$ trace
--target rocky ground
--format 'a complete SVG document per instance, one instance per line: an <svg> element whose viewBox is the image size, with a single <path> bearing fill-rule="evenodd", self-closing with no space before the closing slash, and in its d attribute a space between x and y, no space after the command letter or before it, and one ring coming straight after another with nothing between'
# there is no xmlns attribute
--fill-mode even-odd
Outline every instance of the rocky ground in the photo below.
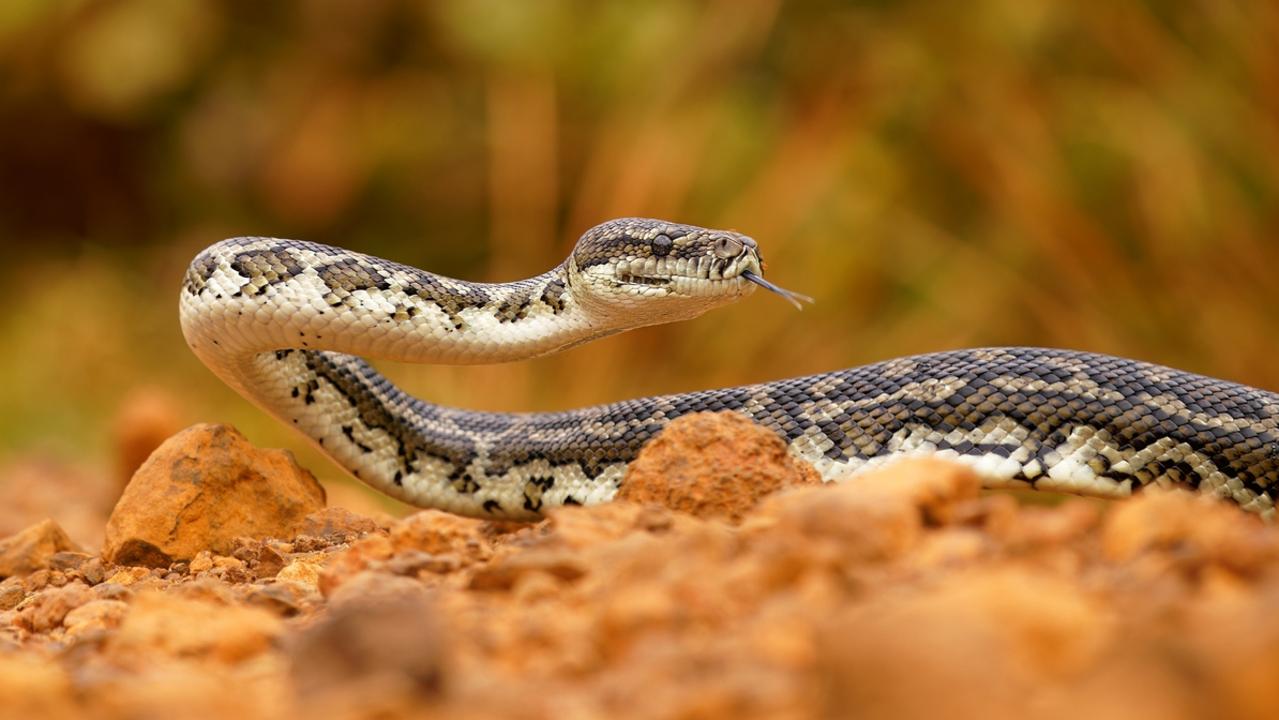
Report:
<svg viewBox="0 0 1279 720"><path fill-rule="evenodd" d="M622 501L602 507L560 509L538 524L493 523L426 511L401 519L326 506L321 486L284 451L258 450L227 426L194 426L171 437L138 469L120 496L64 469L19 463L0 474L0 576L0 717L205 718L644 718L975 717L1126 718L1275 717L1279 705L1279 530L1232 507L1179 494L1149 494L1127 502L1027 505L1006 494L983 494L967 470L940 462L908 462L845 484L819 485L811 469L793 464L774 437L736 416L702 415L675 422L633 465ZM120 441L140 458L154 445L143 436ZM88 551L95 516L105 538L101 551ZM28 515L42 509L61 509L62 525Z"/></svg>

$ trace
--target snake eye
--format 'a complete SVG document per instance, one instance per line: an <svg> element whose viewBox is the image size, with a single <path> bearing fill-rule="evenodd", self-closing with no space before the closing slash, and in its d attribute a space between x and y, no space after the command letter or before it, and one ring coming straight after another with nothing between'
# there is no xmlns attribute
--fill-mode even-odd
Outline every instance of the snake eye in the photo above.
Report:
<svg viewBox="0 0 1279 720"><path fill-rule="evenodd" d="M672 239L668 236L664 234L660 234L653 239L651 246L653 255L657 257L665 257L671 250L673 243Z"/></svg>
<svg viewBox="0 0 1279 720"><path fill-rule="evenodd" d="M743 244L738 238L724 236L717 239L714 246L714 252L719 258L730 259L736 257L741 254L743 248Z"/></svg>

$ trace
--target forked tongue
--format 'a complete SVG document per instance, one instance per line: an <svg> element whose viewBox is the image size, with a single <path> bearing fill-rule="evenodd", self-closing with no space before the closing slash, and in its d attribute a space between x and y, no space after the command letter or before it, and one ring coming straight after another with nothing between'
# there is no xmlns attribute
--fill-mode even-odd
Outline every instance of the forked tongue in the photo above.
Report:
<svg viewBox="0 0 1279 720"><path fill-rule="evenodd" d="M764 288L784 298L799 310L803 307L800 301L813 303L814 299L806 295L788 290L773 284L760 276L748 270L742 272L741 276L747 280Z"/></svg>

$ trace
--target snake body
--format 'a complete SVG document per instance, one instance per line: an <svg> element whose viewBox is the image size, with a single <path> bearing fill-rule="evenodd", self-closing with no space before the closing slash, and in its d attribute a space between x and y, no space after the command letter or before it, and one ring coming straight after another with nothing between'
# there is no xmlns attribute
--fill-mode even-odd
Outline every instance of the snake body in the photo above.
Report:
<svg viewBox="0 0 1279 720"><path fill-rule="evenodd" d="M180 291L181 324L189 346L212 371L242 395L301 432L353 476L406 503L480 517L531 519L553 506L608 502L623 482L627 463L672 419L692 412L737 410L782 437L792 455L813 464L826 480L846 478L907 455L939 455L972 465L988 487L1027 487L1106 497L1126 496L1147 486L1185 487L1232 500L1247 509L1273 516L1272 488L1279 479L1279 394L1152 364L1086 352L1033 348L989 348L935 353L769 383L639 399L559 413L479 413L427 403L398 389L359 356L415 362L480 363L509 361L552 352L629 328L687 318L742 297L758 286L799 298L763 280L758 246L745 235L647 219L621 219L590 229L562 265L537 277L507 284L482 284L450 279L396 263L326 245L268 238L233 238L208 247L193 260Z"/></svg>

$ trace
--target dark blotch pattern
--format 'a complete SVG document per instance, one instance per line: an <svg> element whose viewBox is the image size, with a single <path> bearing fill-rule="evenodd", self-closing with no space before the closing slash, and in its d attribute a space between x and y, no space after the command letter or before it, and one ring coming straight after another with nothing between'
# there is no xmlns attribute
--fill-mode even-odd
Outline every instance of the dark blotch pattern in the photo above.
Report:
<svg viewBox="0 0 1279 720"><path fill-rule="evenodd" d="M1257 495L1268 495L1279 478L1279 396L1249 387L1120 358L1061 350L1003 348L958 351L898 359L853 369L759 385L641 399L574 411L525 415L473 412L440 407L407 396L359 358L321 351L280 350L273 356L280 362L301 362L307 372L287 394L309 405L321 387L331 387L355 409L359 422L341 429L347 443L370 453L370 429L391 437L399 462L389 482L400 484L432 457L453 468L446 480L457 493L474 494L510 470L535 464L550 471L523 482L523 509L483 506L486 513L538 513L564 469L575 469L591 479L634 458L641 447L672 419L695 411L741 411L789 442L814 443L829 461L852 464L889 454L896 439L924 431L937 446L964 455L1022 456L1027 451L1046 468L1074 432L1105 437L1123 462L1098 454L1081 458L1097 475L1140 488L1160 480L1194 488L1219 472ZM523 321L540 302L557 314L569 305L566 268L500 287L448 280L419 270L309 243L243 238L225 241L195 258L184 279L185 293L203 294L221 261L244 281L235 294L254 298L304 272L315 272L331 291L331 302L347 302L359 292L398 292L438 306L461 330L466 308L486 308L507 324ZM625 251L641 256L654 250L659 233L676 240L700 229L647 220L623 220L605 224L583 236L572 259L580 268ZM1014 443L984 436L980 429L1012 424L1026 437ZM311 270L300 258L303 250L322 258Z"/></svg>
<svg viewBox="0 0 1279 720"><path fill-rule="evenodd" d="M514 323L526 319L539 302L557 315L567 308L566 270L563 265L535 278L499 285L493 285L449 279L408 266L324 245L299 241L244 237L225 240L205 250L193 261L184 278L183 290L192 296L202 294L220 262L226 261L231 269L245 280L233 296L259 296L283 282L306 272L307 268L300 255L305 252L319 257L311 260L315 273L328 289L324 300L331 306L359 307L361 291L390 293L432 304L445 314L455 330L465 329L463 310L483 309L494 314L502 323ZM400 321L418 316L420 309L406 301L398 303L391 319Z"/></svg>
<svg viewBox="0 0 1279 720"><path fill-rule="evenodd" d="M1091 466L1101 475L1119 481L1131 479L1138 488L1160 478L1195 488L1212 467L1236 478L1255 493L1267 493L1279 477L1279 399L1273 393L1125 359L1068 351L1012 348L953 352L896 360L843 371L758 385L643 399L567 412L520 415L463 411L428 404L404 394L357 358L327 353L308 353L308 364L358 409L362 424L387 431L399 446L405 474L414 471L417 458L427 454L445 460L458 470L449 480L459 492L473 493L483 485L469 474L484 445L483 474L491 478L538 460L555 469L574 466L593 479L610 466L627 462L671 419L691 412L731 410L745 413L789 442L808 434L830 440L829 459L845 462L883 456L896 433L923 426L943 435L953 430L973 431L992 421L1011 420L1029 432L1026 444L1041 458L1065 442L1070 429L1082 426L1107 432L1128 456L1167 438L1186 445L1209 466L1187 457L1160 456L1122 475L1100 456ZM541 512L543 494L555 484L551 475L531 479L524 485L525 512ZM1008 454L1016 447L965 440L946 446L962 454ZM1214 418L1238 418L1233 424L1221 425ZM606 426L616 429L608 433L586 431Z"/></svg>
<svg viewBox="0 0 1279 720"><path fill-rule="evenodd" d="M708 248L693 244L677 244L672 241L692 235L708 234L714 232L702 228L643 218L625 218L607 222L590 229L579 240L574 249L572 259L579 269L586 269L598 265L611 263L620 257L639 257L660 256L685 257L705 254ZM664 236L673 243L659 253L655 252L654 240L659 236Z"/></svg>
<svg viewBox="0 0 1279 720"><path fill-rule="evenodd" d="M548 281L544 287L540 296L541 301L547 305L552 310L554 314L558 314L564 311L567 305L565 298L567 291L566 282L560 277L555 277Z"/></svg>
<svg viewBox="0 0 1279 720"><path fill-rule="evenodd" d="M204 289L216 268L218 264L216 256L207 249L194 259L185 275L183 287L187 293L194 296L200 294Z"/></svg>
<svg viewBox="0 0 1279 720"><path fill-rule="evenodd" d="M230 268L246 280L235 294L253 296L265 292L267 288L286 281L302 273L304 269L295 254L284 244L264 249L245 250L236 254L230 264Z"/></svg>
<svg viewBox="0 0 1279 720"><path fill-rule="evenodd" d="M366 263L350 258L317 267L316 272L338 302L357 290L388 290L390 286L387 275Z"/></svg>

